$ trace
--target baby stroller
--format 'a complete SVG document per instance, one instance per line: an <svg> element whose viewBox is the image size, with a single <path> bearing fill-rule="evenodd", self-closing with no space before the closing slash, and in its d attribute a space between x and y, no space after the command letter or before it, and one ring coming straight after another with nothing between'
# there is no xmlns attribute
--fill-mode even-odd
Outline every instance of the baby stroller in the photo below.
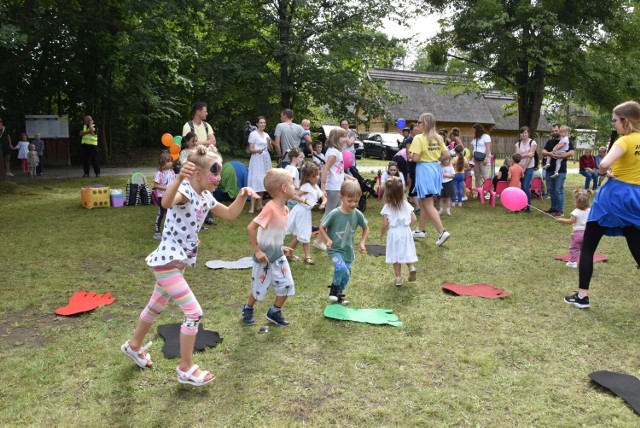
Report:
<svg viewBox="0 0 640 428"><path fill-rule="evenodd" d="M362 212L366 211L367 199L370 197L378 198L377 192L374 187L377 181L373 179L366 179L360 174L355 166L351 166L349 170L351 174L358 182L362 191L362 195L360 198L358 205L358 209Z"/></svg>

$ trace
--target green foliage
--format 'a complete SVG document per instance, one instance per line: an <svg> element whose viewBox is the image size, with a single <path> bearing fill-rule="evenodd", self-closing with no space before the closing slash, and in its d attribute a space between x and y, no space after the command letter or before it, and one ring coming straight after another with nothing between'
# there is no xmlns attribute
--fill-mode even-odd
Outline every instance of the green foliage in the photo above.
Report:
<svg viewBox="0 0 640 428"><path fill-rule="evenodd" d="M442 10L446 7L451 12L450 25L442 29L433 43L447 48L450 56L465 62L470 76L479 77L490 87L517 94L520 125L536 126L538 120L546 87L566 89L572 76L577 80L581 75L569 76L584 66L586 47L605 39L615 28L609 25L616 19L616 10L620 10L628 1L599 2L595 0L580 2L570 0L554 1L459 0L451 2L425 0L425 3Z"/></svg>
<svg viewBox="0 0 640 428"><path fill-rule="evenodd" d="M125 156L132 145L159 146L159 136L166 132L178 134L186 120L191 119L191 105L195 100L209 103L209 122L215 130L218 140L239 151L244 121L266 115L270 129L276 125L281 106L294 107L297 118L310 115L315 111L312 107L325 106L337 117L368 102L367 96L385 92L365 80L365 70L376 67L391 67L404 53L398 40L390 40L378 30L382 18L397 15L391 3L375 0L351 2L346 0L302 2L298 0L224 0L217 2L174 0L78 0L70 2L50 0L38 2L11 1L0 4L0 57L5 58L0 67L0 110L9 128L19 130L24 122L23 114L70 114L72 142L76 144L82 116L90 113L98 125L100 144L107 161L114 156Z"/></svg>

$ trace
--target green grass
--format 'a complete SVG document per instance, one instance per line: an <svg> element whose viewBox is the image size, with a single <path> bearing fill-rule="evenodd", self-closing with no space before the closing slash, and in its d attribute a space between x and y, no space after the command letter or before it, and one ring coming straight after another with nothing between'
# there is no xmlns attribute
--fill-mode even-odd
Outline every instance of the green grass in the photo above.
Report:
<svg viewBox="0 0 640 428"><path fill-rule="evenodd" d="M80 180L0 181L0 213L3 256L0 262L0 426L474 426L637 426L637 415L621 400L589 383L588 374L599 369L637 374L640 351L637 335L638 272L623 239L604 238L598 251L611 259L595 266L592 284L592 309L580 311L563 303L561 298L577 288L577 272L552 259L553 255L567 253L571 229L539 213L517 215L473 201L443 220L452 237L442 248L435 247L435 230L431 227L425 240L417 242L419 281L395 288L392 269L380 257L358 256L347 292L354 308L393 308L405 325L401 328L332 321L322 316L332 270L327 258L314 249L315 266L292 264L296 292L283 309L292 326L257 334L272 296L256 308L256 327L242 327L239 312L250 291L250 271L211 271L203 265L209 259L237 259L252 253L244 229L252 217L245 213L235 222L223 222L202 234L198 266L185 274L205 311L204 326L221 334L224 343L195 356L198 364L217 373L215 382L199 390L176 383L175 361L166 360L161 353L162 341L152 328L154 370L141 370L120 353L119 346L128 338L152 290L153 277L143 258L158 244L152 237L155 208L150 206L87 210L80 207ZM112 292L118 301L78 317L57 317L53 312L77 290ZM492 283L512 294L504 300L449 296L440 290L444 281L463 283ZM370 200L366 213L372 229L370 243L379 243L381 202ZM182 316L172 303L158 322L181 322ZM102 179L109 186L123 188L126 177ZM583 180L577 175L568 179L567 192ZM546 210L549 201L536 201L535 205ZM570 211L571 201L568 196L565 211Z"/></svg>

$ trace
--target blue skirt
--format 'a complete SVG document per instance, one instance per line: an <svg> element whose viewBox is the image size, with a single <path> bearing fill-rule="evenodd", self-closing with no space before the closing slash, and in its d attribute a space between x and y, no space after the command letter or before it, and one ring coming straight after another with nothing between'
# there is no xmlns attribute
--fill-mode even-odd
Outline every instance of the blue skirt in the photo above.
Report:
<svg viewBox="0 0 640 428"><path fill-rule="evenodd" d="M416 178L415 191L420 199L424 199L428 195L440 195L442 187L442 170L438 162L417 162L416 169Z"/></svg>
<svg viewBox="0 0 640 428"><path fill-rule="evenodd" d="M622 236L622 228L629 226L640 228L640 185L631 184L620 181L613 178L609 178L596 194L594 201L589 213L587 222L595 221L601 226L607 228L606 235L611 236Z"/></svg>

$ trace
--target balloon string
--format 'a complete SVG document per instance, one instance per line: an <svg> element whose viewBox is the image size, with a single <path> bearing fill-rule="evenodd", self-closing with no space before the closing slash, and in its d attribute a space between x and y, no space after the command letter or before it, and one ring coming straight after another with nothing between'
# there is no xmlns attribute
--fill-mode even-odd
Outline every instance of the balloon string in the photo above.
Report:
<svg viewBox="0 0 640 428"><path fill-rule="evenodd" d="M534 205L528 205L529 207L534 209L554 219L557 219L554 216L533 206Z"/></svg>

